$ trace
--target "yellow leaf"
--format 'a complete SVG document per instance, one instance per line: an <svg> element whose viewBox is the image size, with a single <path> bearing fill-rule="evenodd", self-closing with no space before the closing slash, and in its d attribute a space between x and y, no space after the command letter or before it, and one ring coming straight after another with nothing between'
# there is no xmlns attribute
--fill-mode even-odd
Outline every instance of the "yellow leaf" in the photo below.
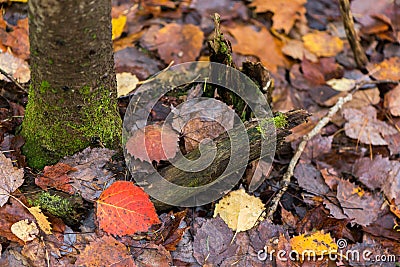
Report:
<svg viewBox="0 0 400 267"><path fill-rule="evenodd" d="M28 219L24 219L26 220L21 220L15 223L11 226L11 232L19 238L25 242L30 241L36 238L36 237L39 233L39 231L35 223L36 222L31 222L30 225Z"/></svg>
<svg viewBox="0 0 400 267"><path fill-rule="evenodd" d="M356 83L356 81L351 79L343 78L339 79L332 79L325 82L335 90L338 91L349 91L355 87Z"/></svg>
<svg viewBox="0 0 400 267"><path fill-rule="evenodd" d="M29 1L27 0L10 0L10 2L17 2L26 3Z"/></svg>
<svg viewBox="0 0 400 267"><path fill-rule="evenodd" d="M315 31L317 32L308 33L302 37L304 44L305 48L306 48L313 53L319 57L332 57L343 50L343 42L339 37L329 35L327 32Z"/></svg>
<svg viewBox="0 0 400 267"><path fill-rule="evenodd" d="M214 212L214 218L219 214L222 219L227 223L228 227L237 232L250 230L254 226L255 226L258 220L263 220L264 219L261 215L265 209L264 205L260 199L253 196L247 194L244 189L239 189L239 190L230 192L230 193L220 200L218 204L216 204Z"/></svg>
<svg viewBox="0 0 400 267"><path fill-rule="evenodd" d="M329 233L325 234L321 231L318 231L312 234L304 234L299 236L295 236L290 239L290 244L293 251L297 251L298 255L307 256L320 256L330 254L336 254L338 250L338 246L337 245L332 238Z"/></svg>
<svg viewBox="0 0 400 267"><path fill-rule="evenodd" d="M39 207L35 206L36 207L32 207L28 208L29 212L35 217L40 228L42 230L47 234L52 234L52 229L50 223L47 219L47 218L42 212Z"/></svg>
<svg viewBox="0 0 400 267"><path fill-rule="evenodd" d="M119 38L121 35L125 26L127 19L128 18L124 15L121 15L117 18L113 18L112 21L112 40Z"/></svg>

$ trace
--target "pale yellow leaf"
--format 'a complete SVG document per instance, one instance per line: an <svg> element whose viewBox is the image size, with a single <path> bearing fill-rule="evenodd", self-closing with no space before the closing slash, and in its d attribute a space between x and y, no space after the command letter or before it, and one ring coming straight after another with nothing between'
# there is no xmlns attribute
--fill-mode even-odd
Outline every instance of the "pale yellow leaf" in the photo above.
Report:
<svg viewBox="0 0 400 267"><path fill-rule="evenodd" d="M340 38L331 35L326 32L316 31L317 32L308 33L302 37L304 43L304 47L319 57L332 57L343 50L343 42Z"/></svg>
<svg viewBox="0 0 400 267"><path fill-rule="evenodd" d="M127 19L128 18L124 15L121 15L117 18L112 18L112 40L116 39L120 37L124 29Z"/></svg>
<svg viewBox="0 0 400 267"><path fill-rule="evenodd" d="M47 234L52 234L52 229L50 223L47 219L47 218L42 212L40 209L40 207L34 206L36 207L32 207L28 208L29 212L35 217L40 228L42 230Z"/></svg>
<svg viewBox="0 0 400 267"><path fill-rule="evenodd" d="M343 78L339 79L332 79L325 82L335 90L338 91L349 91L355 87L356 83L356 81L351 79Z"/></svg>
<svg viewBox="0 0 400 267"><path fill-rule="evenodd" d="M135 89L139 81L139 79L134 75L130 73L125 72L123 73L118 73L116 74L117 84L117 96L120 97L128 95L129 93Z"/></svg>
<svg viewBox="0 0 400 267"><path fill-rule="evenodd" d="M256 197L247 194L244 189L239 189L239 190L231 192L219 201L215 208L214 213L214 218L219 214L222 219L227 223L228 227L237 232L246 231L252 228L260 220L265 219L261 216L265 208L264 205L260 199Z"/></svg>
<svg viewBox="0 0 400 267"><path fill-rule="evenodd" d="M39 231L35 223L36 222L31 222L30 225L28 219L24 219L26 220L21 220L15 223L11 226L11 232L19 238L25 242L30 241L36 238L36 237L39 233Z"/></svg>

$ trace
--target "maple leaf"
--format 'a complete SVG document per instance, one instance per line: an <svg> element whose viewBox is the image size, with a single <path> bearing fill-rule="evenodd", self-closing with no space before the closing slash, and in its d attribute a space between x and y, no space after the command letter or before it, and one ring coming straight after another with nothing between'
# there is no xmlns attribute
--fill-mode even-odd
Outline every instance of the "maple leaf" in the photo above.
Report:
<svg viewBox="0 0 400 267"><path fill-rule="evenodd" d="M9 200L9 195L22 185L24 181L23 176L24 178L24 172L22 168L18 169L14 167L10 159L5 157L4 154L0 153L0 208Z"/></svg>
<svg viewBox="0 0 400 267"><path fill-rule="evenodd" d="M97 216L100 229L102 229L108 233L118 235L130 235L142 231L147 231L150 226L160 222L155 211L154 205L151 202L148 195L139 187L135 186L132 182L124 181L116 181L100 195L100 197L97 201Z"/></svg>
<svg viewBox="0 0 400 267"><path fill-rule="evenodd" d="M264 205L260 199L253 196L247 194L244 189L239 189L231 192L226 196L222 199L219 202L215 207L214 214L214 218L219 214L222 219L227 223L228 227L237 232L244 231L251 229L256 224L259 219L262 220L261 214L262 214L265 208Z"/></svg>
<svg viewBox="0 0 400 267"><path fill-rule="evenodd" d="M174 157L177 151L178 147L178 134L168 126L166 124L163 128L161 125L147 125L144 129L140 129L134 132L132 136L129 139L126 144L126 148L129 154L140 160L150 162L155 161L166 160Z"/></svg>

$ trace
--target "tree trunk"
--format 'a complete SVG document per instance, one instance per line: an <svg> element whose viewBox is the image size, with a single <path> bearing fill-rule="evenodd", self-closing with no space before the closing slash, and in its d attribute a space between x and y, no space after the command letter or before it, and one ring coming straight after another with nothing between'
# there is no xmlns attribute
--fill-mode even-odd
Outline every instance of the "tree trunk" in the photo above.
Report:
<svg viewBox="0 0 400 267"><path fill-rule="evenodd" d="M40 168L48 164L53 163L64 156L73 154L94 142L114 149L120 142L121 121L116 104L116 84L111 35L111 2L107 0L94 1L84 0L72 0L68 1L54 0L29 0L29 18L31 53L30 63L32 76L28 103L22 129L22 133L26 142L23 150L31 167Z"/></svg>

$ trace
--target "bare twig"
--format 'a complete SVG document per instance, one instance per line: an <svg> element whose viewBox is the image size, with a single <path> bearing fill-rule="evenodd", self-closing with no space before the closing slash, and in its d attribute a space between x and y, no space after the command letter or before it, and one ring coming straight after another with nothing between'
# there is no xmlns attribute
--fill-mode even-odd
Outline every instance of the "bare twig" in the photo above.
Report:
<svg viewBox="0 0 400 267"><path fill-rule="evenodd" d="M10 80L11 81L20 89L27 93L29 92L20 84L8 73L1 68L0 69L0 73Z"/></svg>
<svg viewBox="0 0 400 267"><path fill-rule="evenodd" d="M352 100L353 95L358 89L367 84L371 84L392 83L399 84L400 81L386 80L379 81L362 81L356 84L354 87L346 96L339 98L335 105L331 107L327 115L321 119L313 129L307 134L303 136L302 140L298 146L296 151L293 157L290 162L287 170L282 179L282 188L276 193L271 201L271 205L268 211L267 216L268 219L272 220L274 214L278 206L278 204L283 195L287 190L289 186L291 177L293 176L294 170L297 163L306 146L307 142L316 135L329 123L331 119L342 107L346 103Z"/></svg>
<svg viewBox="0 0 400 267"><path fill-rule="evenodd" d="M347 38L349 42L354 55L354 58L358 68L362 69L365 68L365 67L368 62L368 60L362 47L359 41L359 38L355 30L354 25L353 17L350 8L349 0L339 0L340 7L340 11L343 19L343 22Z"/></svg>

